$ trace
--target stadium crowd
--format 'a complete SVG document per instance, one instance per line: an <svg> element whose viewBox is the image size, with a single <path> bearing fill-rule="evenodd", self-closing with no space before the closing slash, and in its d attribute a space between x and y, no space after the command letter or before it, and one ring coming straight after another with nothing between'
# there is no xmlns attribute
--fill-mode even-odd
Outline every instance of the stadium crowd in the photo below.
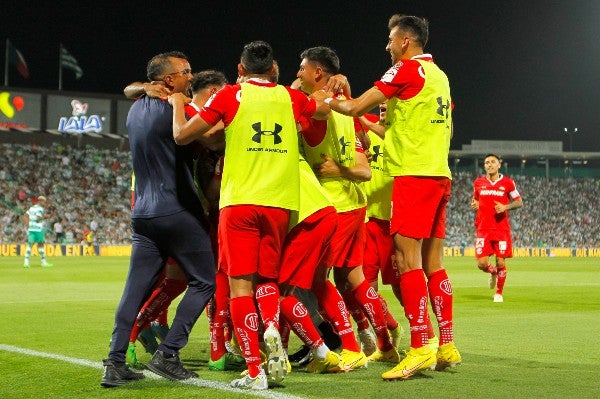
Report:
<svg viewBox="0 0 600 399"><path fill-rule="evenodd" d="M81 149L55 144L49 147L5 143L0 146L0 154L5 161L0 168L0 220L2 224L0 231L0 243L26 242L27 230L20 217L31 205L31 200L40 194L49 198L47 213L47 241L56 243L130 244L130 187L131 161L129 151L100 149L89 145ZM600 247L600 209L592 206L600 195L600 180L589 178L549 178L512 175L525 202L523 209L510 213L514 247ZM473 181L476 176L474 172L457 172L453 177L452 195L449 203L446 246L472 247L474 236L474 215L470 205Z"/></svg>
<svg viewBox="0 0 600 399"><path fill-rule="evenodd" d="M27 227L20 217L31 205L33 200L41 194L49 199L46 211L46 238L49 243L126 244L130 243L130 208L131 160L129 151L105 150L90 146L81 149L55 144L48 147L33 145L5 144L0 145L1 158L5 160L0 168L0 189L2 193L0 209L0 219L2 226L0 233L0 243L18 243L27 241Z"/></svg>

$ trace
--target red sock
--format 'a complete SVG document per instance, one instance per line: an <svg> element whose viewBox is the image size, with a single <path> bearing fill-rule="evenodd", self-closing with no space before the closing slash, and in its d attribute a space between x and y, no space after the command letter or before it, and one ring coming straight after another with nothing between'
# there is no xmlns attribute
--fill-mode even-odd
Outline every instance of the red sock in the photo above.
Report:
<svg viewBox="0 0 600 399"><path fill-rule="evenodd" d="M168 326L168 307L161 312L155 320L159 325L164 326Z"/></svg>
<svg viewBox="0 0 600 399"><path fill-rule="evenodd" d="M432 324L431 321L430 317L428 317L427 328L427 332L428 338L432 338L435 337L435 332Z"/></svg>
<svg viewBox="0 0 600 399"><path fill-rule="evenodd" d="M290 327L302 341L306 345L312 349L316 349L324 342L319 333L314 325L306 307L294 296L290 295L285 297L281 302L281 313L288 323Z"/></svg>
<svg viewBox="0 0 600 399"><path fill-rule="evenodd" d="M283 310L281 310L280 326L279 330L282 343L282 346L287 350L288 348L290 332L290 328L291 328L289 323L285 318L283 312Z"/></svg>
<svg viewBox="0 0 600 399"><path fill-rule="evenodd" d="M432 307L437 320L440 333L439 339L440 346L453 341L453 296L451 284L445 269L441 269L428 276L428 288Z"/></svg>
<svg viewBox="0 0 600 399"><path fill-rule="evenodd" d="M258 336L258 330L259 320L254 300L251 296L242 296L230 299L230 311L236 337L242 354L245 359L250 377L255 378L260 371L261 363L261 359Z"/></svg>
<svg viewBox="0 0 600 399"><path fill-rule="evenodd" d="M493 274L497 274L497 268L488 263L486 267L483 269L481 270L487 273Z"/></svg>
<svg viewBox="0 0 600 399"><path fill-rule="evenodd" d="M211 303L211 317L209 317L210 325L210 338L211 360L215 361L221 358L227 351L225 344L226 340L225 330L229 320L229 283L228 278L223 272L219 271L216 274L216 290Z"/></svg>
<svg viewBox="0 0 600 399"><path fill-rule="evenodd" d="M381 304L384 316L386 321L386 325L388 330L393 330L397 328L398 327L398 323L396 319L394 317L389 310L386 300L379 294L378 293Z"/></svg>
<svg viewBox="0 0 600 399"><path fill-rule="evenodd" d="M379 295L371 285L364 279L363 282L353 289L352 292L357 302L361 305L363 312L368 318L372 325L377 337L379 351L380 350L384 352L393 348L387 327Z"/></svg>
<svg viewBox="0 0 600 399"><path fill-rule="evenodd" d="M153 292L143 305L138 314L135 325L133 327L130 337L130 342L135 342L140 331L148 327L150 322L158 318L164 311L163 319L158 322L162 325L167 325L167 313L165 311L173 300L187 288L187 281L177 280L165 277L158 281Z"/></svg>
<svg viewBox="0 0 600 399"><path fill-rule="evenodd" d="M350 316L343 299L338 291L330 281L325 281L325 283L314 288L314 293L318 301L320 307L326 316L325 318L330 322L342 341L342 348L355 352L360 352L361 350L354 334L353 328L350 320Z"/></svg>
<svg viewBox="0 0 600 399"><path fill-rule="evenodd" d="M359 331L364 330L369 328L369 321L364 313L360 304L356 299L354 293L350 291L339 292L344 300L344 301L349 312L356 324Z"/></svg>
<svg viewBox="0 0 600 399"><path fill-rule="evenodd" d="M400 275L400 288L404 306L404 311L410 326L411 342L410 346L413 348L420 348L428 343L427 325L428 319L428 307L427 309L428 296L427 285L424 273L422 269L414 269L406 272Z"/></svg>
<svg viewBox="0 0 600 399"><path fill-rule="evenodd" d="M266 329L269 324L274 324L277 329L279 328L279 313L280 293L277 284L273 282L266 282L268 283L258 284L255 291L255 296L261 318Z"/></svg>
<svg viewBox="0 0 600 399"><path fill-rule="evenodd" d="M498 268L497 277L497 286L496 293L498 294L502 294L504 285L505 285L507 272L506 267L503 266Z"/></svg>

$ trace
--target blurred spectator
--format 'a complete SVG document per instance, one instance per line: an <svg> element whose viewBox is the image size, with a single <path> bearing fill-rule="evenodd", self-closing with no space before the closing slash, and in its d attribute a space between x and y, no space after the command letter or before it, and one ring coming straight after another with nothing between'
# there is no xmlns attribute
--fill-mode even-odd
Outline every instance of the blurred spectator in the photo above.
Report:
<svg viewBox="0 0 600 399"><path fill-rule="evenodd" d="M30 197L43 193L51 198L45 212L50 216L48 228L53 229L55 223L61 224L65 243L74 243L84 236L82 226L90 226L93 244L130 244L130 193L131 161L129 151L99 149L92 146L77 149L56 144L48 147L36 147L12 144L1 144L0 150L1 159L6 160L0 167L0 243L21 243L27 240L26 230L18 218L30 205ZM600 207L595 206L600 195L600 179L584 178L550 178L522 176L511 176L515 181L528 207L511 215L514 247L600 247ZM447 209L447 229L446 246L471 247L474 243L473 212L470 206L474 173L460 172L454 174L451 199Z"/></svg>
<svg viewBox="0 0 600 399"><path fill-rule="evenodd" d="M5 160L0 167L1 175L5 178L0 181L0 218L4 225L0 233L0 243L25 242L27 238L26 230L18 221L18 215L23 213L30 205L29 198L43 192L51 199L47 205L48 229L53 230L55 222L61 223L66 241L73 243L83 234L80 226L90 225L94 227L93 242L97 244L130 244L130 231L129 227L130 215L129 203L130 197L128 183L131 174L130 153L126 151L100 149L90 146L78 149L57 144L47 147L36 147L12 144L1 144L0 149L0 156Z"/></svg>

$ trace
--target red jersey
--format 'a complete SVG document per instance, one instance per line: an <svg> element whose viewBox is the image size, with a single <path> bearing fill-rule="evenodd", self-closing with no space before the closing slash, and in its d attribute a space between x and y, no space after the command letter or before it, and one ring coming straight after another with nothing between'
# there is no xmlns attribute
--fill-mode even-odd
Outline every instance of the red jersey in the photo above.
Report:
<svg viewBox="0 0 600 399"><path fill-rule="evenodd" d="M498 180L492 182L485 175L477 178L474 182L474 191L473 198L479 202L479 208L476 214L475 221L475 225L477 232L482 231L497 230L510 232L510 228L507 211L497 214L494 208L497 202L505 205L520 198L520 195L513 180L506 176L500 174Z"/></svg>
<svg viewBox="0 0 600 399"><path fill-rule="evenodd" d="M425 78L423 68L417 59L426 61L433 62L433 57L429 54L421 54L410 59L404 60L400 60L387 71L380 80L375 82L374 85L388 98L395 96L402 100L406 100L412 98L422 90L425 82Z"/></svg>
<svg viewBox="0 0 600 399"><path fill-rule="evenodd" d="M241 94L241 86L237 84L225 86L211 97L200 111L199 116L209 124L214 126L219 120L223 121L226 128L229 125L235 116L239 107L239 97ZM298 90L286 87L291 99L294 116L297 122L302 115L309 118L315 114L317 105L315 100L307 97L304 93ZM247 83L268 87L274 87L277 85L266 80L253 78L248 80Z"/></svg>

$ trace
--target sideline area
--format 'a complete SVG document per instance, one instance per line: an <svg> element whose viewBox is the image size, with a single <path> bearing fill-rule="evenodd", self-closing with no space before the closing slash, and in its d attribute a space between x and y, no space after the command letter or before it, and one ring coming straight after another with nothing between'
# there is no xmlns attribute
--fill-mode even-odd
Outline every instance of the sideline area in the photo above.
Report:
<svg viewBox="0 0 600 399"><path fill-rule="evenodd" d="M253 396L274 399L302 399L301 397L279 393L271 390L261 391L242 390L233 388L225 383L198 378L180 381L173 381L176 383L225 391L240 393ZM102 370L102 362L93 362L85 359L81 359L55 354L37 351L4 344L0 344L0 351L10 352L25 355L56 360L76 365L94 368ZM147 370L142 371L146 378L163 380L165 379ZM100 375L99 373L98 381L100 380ZM98 382L99 389L101 388Z"/></svg>

